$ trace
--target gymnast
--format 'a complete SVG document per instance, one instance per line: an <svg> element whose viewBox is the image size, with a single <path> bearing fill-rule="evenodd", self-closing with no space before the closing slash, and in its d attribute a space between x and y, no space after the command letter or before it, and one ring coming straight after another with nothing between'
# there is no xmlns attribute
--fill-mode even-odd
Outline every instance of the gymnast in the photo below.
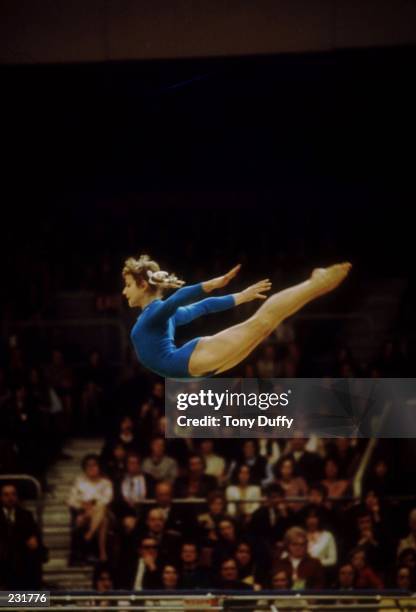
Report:
<svg viewBox="0 0 416 612"><path fill-rule="evenodd" d="M122 272L125 284L123 292L131 308L139 307L142 311L131 331L131 337L138 359L144 366L163 377L176 378L186 378L210 376L227 371L241 362L286 318L293 314L309 302L333 290L345 279L351 268L351 264L347 262L324 268L315 269L306 281L267 297L266 293L272 288L269 278L262 280L237 293L216 297L205 297L214 290L223 288L237 275L241 266L237 265L224 275L208 281L184 287L185 283L174 275L160 269L159 264L142 254L138 259L131 257L126 260ZM175 346L175 330L177 326L184 325L205 314L222 311L256 299L265 301L251 317L212 336L194 338L180 347ZM163 291L174 288L178 290L169 297L163 300Z"/></svg>

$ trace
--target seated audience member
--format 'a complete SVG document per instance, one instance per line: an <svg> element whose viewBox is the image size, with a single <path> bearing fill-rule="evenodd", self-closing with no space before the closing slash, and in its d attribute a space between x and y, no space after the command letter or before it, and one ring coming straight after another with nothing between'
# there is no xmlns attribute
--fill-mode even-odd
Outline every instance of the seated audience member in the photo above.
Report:
<svg viewBox="0 0 416 612"><path fill-rule="evenodd" d="M337 549L335 539L332 533L322 527L322 521L320 512L318 508L309 507L305 515L305 526L307 535L308 547L308 552L311 557L319 560L324 568L333 568L337 562Z"/></svg>
<svg viewBox="0 0 416 612"><path fill-rule="evenodd" d="M158 436L151 441L150 446L150 455L143 460L142 468L144 473L149 475L157 482L164 481L173 483L177 477L178 471L177 462L172 458L166 455L165 448L166 446L164 438Z"/></svg>
<svg viewBox="0 0 416 612"><path fill-rule="evenodd" d="M301 528L297 527L292 527L285 533L285 544L286 550L274 564L273 569L274 573L283 570L290 572L293 584L293 589L322 589L324 586L324 572L322 564L318 559L314 559L308 554L307 549L308 544L306 531Z"/></svg>
<svg viewBox="0 0 416 612"><path fill-rule="evenodd" d="M99 563L95 566L93 574L92 587L97 593L101 595L114 590L114 583L112 571L110 567L107 563ZM79 607L111 607L118 606L119 612L127 612L119 606L125 606L127 609L130 605L130 602L125 600L97 599L93 599L91 600L83 601L79 603Z"/></svg>
<svg viewBox="0 0 416 612"><path fill-rule="evenodd" d="M305 448L308 442L307 438L301 437L300 435L292 438L290 442L291 450L285 457L293 460L294 464L294 475L300 477L309 482L313 482L321 480L323 476L323 471L322 460L317 452L309 451Z"/></svg>
<svg viewBox="0 0 416 612"><path fill-rule="evenodd" d="M104 466L104 471L116 487L119 484L126 470L126 458L127 454L124 445L121 443L117 443L112 449L110 458L106 462Z"/></svg>
<svg viewBox="0 0 416 612"><path fill-rule="evenodd" d="M33 589L40 589L42 584L42 563L46 561L47 551L42 543L41 534L31 512L25 509L20 505L16 485L4 481L0 486L0 585L2 589L18 589L22 590Z"/></svg>
<svg viewBox="0 0 416 612"><path fill-rule="evenodd" d="M336 533L338 533L339 516L337 511L327 499L328 495L326 487L321 483L313 483L309 486L306 505L303 507L298 516L300 524L304 523L305 517L310 508L318 508L321 518L322 526L327 529Z"/></svg>
<svg viewBox="0 0 416 612"><path fill-rule="evenodd" d="M216 588L223 590L252 590L253 587L243 581L239 580L237 563L234 558L230 557L221 561L219 568L219 575L216 581Z"/></svg>
<svg viewBox="0 0 416 612"><path fill-rule="evenodd" d="M179 579L179 573L177 568L173 565L168 564L161 567L161 590L173 591L178 589ZM182 607L185 602L181 599L176 599L168 598L170 599L150 600L146 600L146 608L151 608L153 607L173 609Z"/></svg>
<svg viewBox="0 0 416 612"><path fill-rule="evenodd" d="M253 552L251 544L247 541L242 540L237 546L234 558L237 563L238 571L238 579L259 591L267 582L268 575L267 568L262 564L256 564L253 557Z"/></svg>
<svg viewBox="0 0 416 612"><path fill-rule="evenodd" d="M358 547L351 551L350 556L351 564L356 572L356 581L355 585L357 589L383 589L384 587L383 582L374 570L367 562L366 551L364 548Z"/></svg>
<svg viewBox="0 0 416 612"><path fill-rule="evenodd" d="M397 565L395 572L395 578L393 588L414 592L416 587L415 574L407 565Z"/></svg>
<svg viewBox="0 0 416 612"><path fill-rule="evenodd" d="M239 459L238 466L243 465L247 465L250 469L252 481L260 484L266 477L266 472L267 460L264 456L260 454L259 445L259 441L256 439L246 439L242 441L241 458Z"/></svg>
<svg viewBox="0 0 416 612"><path fill-rule="evenodd" d="M124 588L132 589L136 591L156 589L159 589L161 585L161 564L159 556L159 547L157 542L153 537L146 536L140 541L138 558L133 577L133 582Z"/></svg>
<svg viewBox="0 0 416 612"><path fill-rule="evenodd" d="M113 508L119 518L130 514L139 517L143 500L153 497L154 481L149 475L143 473L141 469L140 456L134 452L128 452L126 460L126 470L116 491L116 499Z"/></svg>
<svg viewBox="0 0 416 612"><path fill-rule="evenodd" d="M232 518L224 518L219 522L217 532L217 540L214 545L212 559L212 568L218 568L220 564L225 558L234 557L239 541L237 533L237 528Z"/></svg>
<svg viewBox="0 0 416 612"><path fill-rule="evenodd" d="M284 455L277 463L274 467L273 470L275 478L275 482L281 486L287 498L294 497L306 497L308 489L304 478L295 475L295 466L294 459ZM289 507L296 512L300 510L304 505L300 502L289 502Z"/></svg>
<svg viewBox="0 0 416 612"><path fill-rule="evenodd" d="M72 512L75 529L72 554L75 559L82 556L83 550L76 549L79 544L79 533L82 532L84 543L91 542L96 535L98 536L99 559L103 561L107 560L107 538L109 523L109 516L108 507L113 498L113 487L111 481L102 475L98 455L91 454L84 457L82 464L83 474L77 477L73 485L67 502Z"/></svg>
<svg viewBox="0 0 416 612"><path fill-rule="evenodd" d="M225 480L225 473L226 463L223 457L214 452L214 441L211 439L205 439L200 441L199 446L199 452L205 463L205 474L215 477L220 485L224 484Z"/></svg>
<svg viewBox="0 0 416 612"><path fill-rule="evenodd" d="M235 484L230 485L226 488L227 510L228 515L242 519L244 523L248 522L252 514L260 507L261 494L261 490L259 486L251 484L252 480L249 466L244 464L239 466L236 473Z"/></svg>
<svg viewBox="0 0 416 612"><path fill-rule="evenodd" d="M355 518L356 522L356 533L350 539L350 543L354 547L359 547L365 550L368 563L377 570L381 570L391 557L391 553L389 545L389 539L380 525L375 525L372 516L369 511L364 508L357 513Z"/></svg>
<svg viewBox="0 0 416 612"><path fill-rule="evenodd" d="M337 462L338 468L338 477L341 479L352 479L357 469L360 458L360 453L357 448L352 446L352 440L349 438L340 438L332 439L327 448L328 456L331 456Z"/></svg>
<svg viewBox="0 0 416 612"><path fill-rule="evenodd" d="M372 490L378 495L382 497L393 495L396 491L397 486L397 482L395 482L394 474L389 463L383 457L379 457L372 466L368 474L365 478L363 487L365 491Z"/></svg>
<svg viewBox="0 0 416 612"><path fill-rule="evenodd" d="M329 457L325 460L324 467L324 478L321 483L326 487L328 493L328 497L332 499L337 499L346 496L350 485L349 481L346 479L340 479L338 475L339 473L339 467L337 461L333 458Z"/></svg>
<svg viewBox="0 0 416 612"><path fill-rule="evenodd" d="M209 492L217 488L217 482L214 477L204 473L205 467L204 461L200 455L194 454L189 457L188 464L188 472L187 476L177 478L174 489L175 489L175 496L179 498L186 498L193 497L206 498Z"/></svg>
<svg viewBox="0 0 416 612"><path fill-rule="evenodd" d="M100 457L104 466L109 461L110 461L113 455L113 447L119 444L122 444L126 452L138 452L142 451L139 439L136 434L132 418L128 416L123 416L120 422L118 431L116 435L109 438L104 445Z"/></svg>
<svg viewBox="0 0 416 612"><path fill-rule="evenodd" d="M356 571L351 563L344 563L338 568L337 579L335 588L346 591L350 590L354 590L356 587Z"/></svg>
<svg viewBox="0 0 416 612"><path fill-rule="evenodd" d="M293 587L293 583L291 573L287 570L280 570L272 574L271 585L271 589L278 591L290 591ZM279 597L273 601L273 605L277 610L294 609L301 609L306 611L308 607L307 602L297 597L295 599L293 595L288 598Z"/></svg>
<svg viewBox="0 0 416 612"><path fill-rule="evenodd" d="M185 542L182 543L180 555L180 570L181 579L180 584L182 589L204 589L210 585L210 574L207 569L202 567L199 562L199 552L197 544L193 542Z"/></svg>
<svg viewBox="0 0 416 612"><path fill-rule="evenodd" d="M163 514L165 522L165 529L170 532L173 532L181 536L185 535L193 535L196 530L195 520L192 512L189 511L189 508L184 508L177 504L174 505L172 501L173 497L173 488L172 483L161 481L155 485L155 508L159 509Z"/></svg>
<svg viewBox="0 0 416 612"><path fill-rule="evenodd" d="M397 551L397 555L401 555L399 554L406 549L413 548L416 552L416 507L410 511L409 518L409 526L410 530L408 535L400 540Z"/></svg>
<svg viewBox="0 0 416 612"><path fill-rule="evenodd" d="M216 532L219 523L222 519L227 518L225 510L226 506L226 501L222 491L214 490L209 493L207 497L208 511L200 514L197 517L197 521L200 533L200 537L202 541L208 541L206 540L216 541L217 537Z"/></svg>
<svg viewBox="0 0 416 612"><path fill-rule="evenodd" d="M271 484L265 489L266 503L255 511L252 516L250 524L250 532L253 536L255 540L262 540L269 543L283 540L284 535L288 528L293 525L295 515L283 498L285 497L284 491L280 485L276 484Z"/></svg>
<svg viewBox="0 0 416 612"><path fill-rule="evenodd" d="M151 508L146 517L145 525L141 528L141 537L149 537L155 540L158 544L159 558L162 563L176 563L179 555L180 535L176 532L167 530L165 516L162 509L158 508Z"/></svg>

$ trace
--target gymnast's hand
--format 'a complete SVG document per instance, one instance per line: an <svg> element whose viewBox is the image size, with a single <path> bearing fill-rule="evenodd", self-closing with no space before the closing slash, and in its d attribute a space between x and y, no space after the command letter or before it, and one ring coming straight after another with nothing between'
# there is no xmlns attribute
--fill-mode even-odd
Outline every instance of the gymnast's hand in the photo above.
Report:
<svg viewBox="0 0 416 612"><path fill-rule="evenodd" d="M228 284L237 274L241 268L241 264L239 264L233 268L225 274L221 276L206 282L202 283L203 290L206 292L210 292L216 289L222 288Z"/></svg>
<svg viewBox="0 0 416 612"><path fill-rule="evenodd" d="M264 294L271 289L271 283L269 279L265 279L250 286L241 292L234 295L235 303L237 305L257 299L265 300L268 296Z"/></svg>

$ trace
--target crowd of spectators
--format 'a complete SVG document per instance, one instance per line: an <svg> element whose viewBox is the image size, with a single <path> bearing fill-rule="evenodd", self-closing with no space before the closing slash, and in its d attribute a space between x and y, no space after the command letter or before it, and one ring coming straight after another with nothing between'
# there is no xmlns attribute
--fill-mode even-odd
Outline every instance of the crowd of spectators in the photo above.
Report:
<svg viewBox="0 0 416 612"><path fill-rule="evenodd" d="M49 464L62 456L62 443L69 435L101 434L106 437L100 456L86 455L68 500L72 522L71 564L94 563L116 588L221 588L225 589L294 588L370 588L414 586L416 559L416 506L414 498L398 503L391 497L409 491L408 483L393 473L394 441L382 441L365 477L362 499L353 499L353 481L367 441L358 439L327 439L296 437L292 439L259 440L165 439L164 383L129 363L113 376L98 351L91 351L81 367L70 362L61 348L55 348L43 363L24 350L16 338L12 338L0 372L0 473L29 473L39 478L45 493L51 488L44 474ZM40 585L41 566L48 556L34 517L19 503L15 482L1 483L0 540L0 579L3 586ZM303 356L290 325L279 332L285 336L263 345L244 368L246 375L283 375L278 361L282 355L286 372L296 375ZM374 377L404 356L387 347L374 367ZM346 349L339 350L336 359L339 374L355 367Z"/></svg>
<svg viewBox="0 0 416 612"><path fill-rule="evenodd" d="M361 499L353 497L353 482L367 440L343 438L325 439L298 436L291 439L261 440L163 439L163 387L157 380L139 409L120 418L117 431L107 438L100 455L85 456L82 476L75 482L68 502L74 515L74 536L71 563L91 561L108 572L116 589L196 588L247 589L287 588L292 589L352 588L375 589L405 585L414 586L416 550L416 519L413 499L398 503L391 496L400 493L400 482L391 480L390 444L381 444L367 473ZM409 533L403 527L403 520L409 520ZM96 538L90 541L95 528Z"/></svg>

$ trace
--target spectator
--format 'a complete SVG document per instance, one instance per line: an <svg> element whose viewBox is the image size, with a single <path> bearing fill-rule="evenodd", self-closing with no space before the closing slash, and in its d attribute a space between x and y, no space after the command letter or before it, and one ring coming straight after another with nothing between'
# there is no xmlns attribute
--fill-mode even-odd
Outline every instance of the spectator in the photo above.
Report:
<svg viewBox="0 0 416 612"><path fill-rule="evenodd" d="M295 476L295 466L294 459L288 456L284 456L278 461L273 470L275 477L275 482L281 486L285 494L285 497L306 497L307 493L307 486L303 477ZM303 504L298 502L290 502L289 507L295 511L299 511L302 507Z"/></svg>
<svg viewBox="0 0 416 612"><path fill-rule="evenodd" d="M168 531L166 527L166 521L163 510L159 508L152 508L147 515L145 525L142 533L142 537L149 537L156 541L158 545L159 556L160 562L171 563L176 563L179 552L180 536L177 532Z"/></svg>
<svg viewBox="0 0 416 612"><path fill-rule="evenodd" d="M217 487L217 482L214 477L204 473L205 465L203 458L200 455L194 454L189 457L188 464L188 475L177 479L175 485L176 496L180 498L197 497L206 498L209 492L213 490Z"/></svg>
<svg viewBox="0 0 416 612"><path fill-rule="evenodd" d="M192 542L182 542L180 557L181 577L181 588L186 589L202 589L209 586L209 574L206 568L202 567L199 562L198 548L196 543Z"/></svg>
<svg viewBox="0 0 416 612"><path fill-rule="evenodd" d="M165 440L161 437L156 437L151 441L150 450L150 456L145 458L143 462L143 472L151 476L156 482L164 481L173 483L177 476L178 472L177 462L172 458L165 454Z"/></svg>
<svg viewBox="0 0 416 612"><path fill-rule="evenodd" d="M238 569L236 560L231 557L223 560L220 564L220 568L219 575L216 586L218 589L225 590L252 590L252 586L238 579Z"/></svg>
<svg viewBox="0 0 416 612"><path fill-rule="evenodd" d="M307 439L300 436L296 436L291 439L291 452L286 457L293 460L294 464L294 474L309 482L319 481L323 477L322 462L321 457L315 452L306 450Z"/></svg>
<svg viewBox="0 0 416 612"><path fill-rule="evenodd" d="M243 518L241 519L247 523L253 513L260 507L261 491L259 486L251 484L251 474L249 465L239 465L236 475L236 484L228 486L226 490L226 498L228 502L227 508L227 512L230 516Z"/></svg>
<svg viewBox="0 0 416 612"><path fill-rule="evenodd" d="M235 553L234 558L237 563L238 571L238 579L254 588L258 590L266 583L267 577L267 573L266 568L257 567L254 561L252 548L250 543L247 541L241 541L238 545Z"/></svg>
<svg viewBox="0 0 416 612"><path fill-rule="evenodd" d="M210 540L215 542L217 538L217 531L219 523L222 519L227 518L225 511L226 505L226 501L222 492L218 491L212 491L207 495L208 510L209 511L198 515L197 522L201 532L201 539L204 541Z"/></svg>
<svg viewBox="0 0 416 612"><path fill-rule="evenodd" d="M322 565L318 559L314 559L308 554L307 549L308 544L306 531L298 527L292 527L285 533L285 542L286 550L277 561L274 565L273 572L284 571L290 572L293 584L293 589L320 589L324 587L324 573Z"/></svg>
<svg viewBox="0 0 416 612"><path fill-rule="evenodd" d="M299 514L300 523L304 523L306 514L310 508L318 508L321 516L322 526L332 531L336 531L338 522L336 513L334 509L332 509L332 504L327 499L328 494L327 489L322 483L312 483L308 489L307 503Z"/></svg>
<svg viewBox="0 0 416 612"><path fill-rule="evenodd" d="M5 482L1 485L0 490L0 584L3 589L40 589L42 582L42 562L46 562L47 552L42 543L40 531L31 513L20 505L15 484Z"/></svg>
<svg viewBox="0 0 416 612"><path fill-rule="evenodd" d="M338 479L339 470L339 466L336 460L329 456L325 461L324 466L324 478L321 483L327 488L328 496L333 499L343 498L347 493L349 485L349 481L345 479Z"/></svg>
<svg viewBox="0 0 416 612"><path fill-rule="evenodd" d="M394 494L396 488L396 484L394 476L392 472L391 467L384 457L381 457L376 460L364 482L364 491L373 490L378 495L382 497Z"/></svg>
<svg viewBox="0 0 416 612"><path fill-rule="evenodd" d="M241 458L239 461L239 465L245 464L250 468L253 481L259 484L266 476L267 459L260 454L258 440L244 439L242 445Z"/></svg>
<svg viewBox="0 0 416 612"><path fill-rule="evenodd" d="M335 588L346 591L353 590L357 587L355 586L356 580L356 571L351 563L344 563L339 567L337 576L337 580Z"/></svg>
<svg viewBox="0 0 416 612"><path fill-rule="evenodd" d="M104 465L112 458L114 445L122 444L126 452L140 452L140 448L139 441L135 432L133 420L128 416L123 416L121 419L118 432L116 436L111 436L106 442L101 452L101 459Z"/></svg>
<svg viewBox="0 0 416 612"><path fill-rule="evenodd" d="M407 565L398 565L396 569L395 578L395 582L392 588L414 592L416 587L415 580L415 575Z"/></svg>
<svg viewBox="0 0 416 612"><path fill-rule="evenodd" d="M205 463L205 474L215 477L220 485L224 484L225 480L225 468L226 466L224 458L215 453L214 448L214 443L212 439L202 439L199 444L199 451Z"/></svg>
<svg viewBox="0 0 416 612"><path fill-rule="evenodd" d="M278 542L282 541L285 533L289 527L293 525L294 517L294 513L288 506L284 499L284 492L281 486L276 484L271 484L265 489L266 497L266 504L260 507L253 513L250 525L250 531L256 541L265 543Z"/></svg>
<svg viewBox="0 0 416 612"><path fill-rule="evenodd" d="M236 526L234 522L231 518L224 518L219 522L217 532L217 541L214 547L212 561L212 565L214 568L218 568L221 562L225 559L230 557L234 558L235 553L239 542L238 539Z"/></svg>
<svg viewBox="0 0 416 612"><path fill-rule="evenodd" d="M330 531L323 529L322 524L321 515L318 508L310 507L306 513L305 520L305 525L308 543L308 552L311 557L319 560L324 568L333 568L337 562L337 550L335 540L333 535Z"/></svg>
<svg viewBox="0 0 416 612"><path fill-rule="evenodd" d="M111 456L106 463L104 467L106 473L115 485L119 485L122 478L126 470L126 457L127 455L125 447L122 443L118 443L113 446L111 452Z"/></svg>
<svg viewBox="0 0 416 612"><path fill-rule="evenodd" d="M181 536L185 533L189 535L194 533L196 529L195 520L192 513L187 512L185 508L174 505L172 501L173 497L173 485L169 482L159 481L155 487L155 496L156 508L162 511L164 517L166 530Z"/></svg>
<svg viewBox="0 0 416 612"><path fill-rule="evenodd" d="M356 573L356 581L355 585L357 589L374 589L379 590L384 588L383 582L376 573L373 568L368 565L366 555L365 549L361 547L357 547L350 552L350 562Z"/></svg>
<svg viewBox="0 0 416 612"><path fill-rule="evenodd" d="M110 566L106 563L99 563L95 566L93 574L92 587L97 593L101 595L114 590L114 582L112 572ZM120 612L122 612L121 606L129 607L131 602L120 600L103 599L94 599L80 602L79 607L89 606L94 607L109 607L117 605Z"/></svg>
<svg viewBox="0 0 416 612"><path fill-rule="evenodd" d="M157 541L153 538L149 536L144 536L140 542L138 559L133 581L127 588L139 591L149 589L158 589L161 585L160 572L159 549Z"/></svg>
<svg viewBox="0 0 416 612"><path fill-rule="evenodd" d="M328 455L335 460L338 466L338 478L343 479L351 479L355 474L360 457L358 450L351 445L351 438L335 438L335 441L331 441L327 448Z"/></svg>
<svg viewBox="0 0 416 612"><path fill-rule="evenodd" d="M152 478L142 472L140 462L140 456L134 452L127 453L126 467L126 471L121 481L115 505L117 515L120 516L131 514L138 517L141 509L141 504L143 500L152 497L154 489L154 483Z"/></svg>
<svg viewBox="0 0 416 612"><path fill-rule="evenodd" d="M108 507L113 498L113 487L111 481L102 475L98 456L91 454L84 457L82 464L83 474L77 477L70 492L68 503L73 515L73 520L75 528L82 531L84 541L88 543L98 534L99 560L107 561L107 539L109 523ZM73 554L76 558L83 554L80 550L73 550ZM74 547L76 547L77 534L75 532Z"/></svg>

